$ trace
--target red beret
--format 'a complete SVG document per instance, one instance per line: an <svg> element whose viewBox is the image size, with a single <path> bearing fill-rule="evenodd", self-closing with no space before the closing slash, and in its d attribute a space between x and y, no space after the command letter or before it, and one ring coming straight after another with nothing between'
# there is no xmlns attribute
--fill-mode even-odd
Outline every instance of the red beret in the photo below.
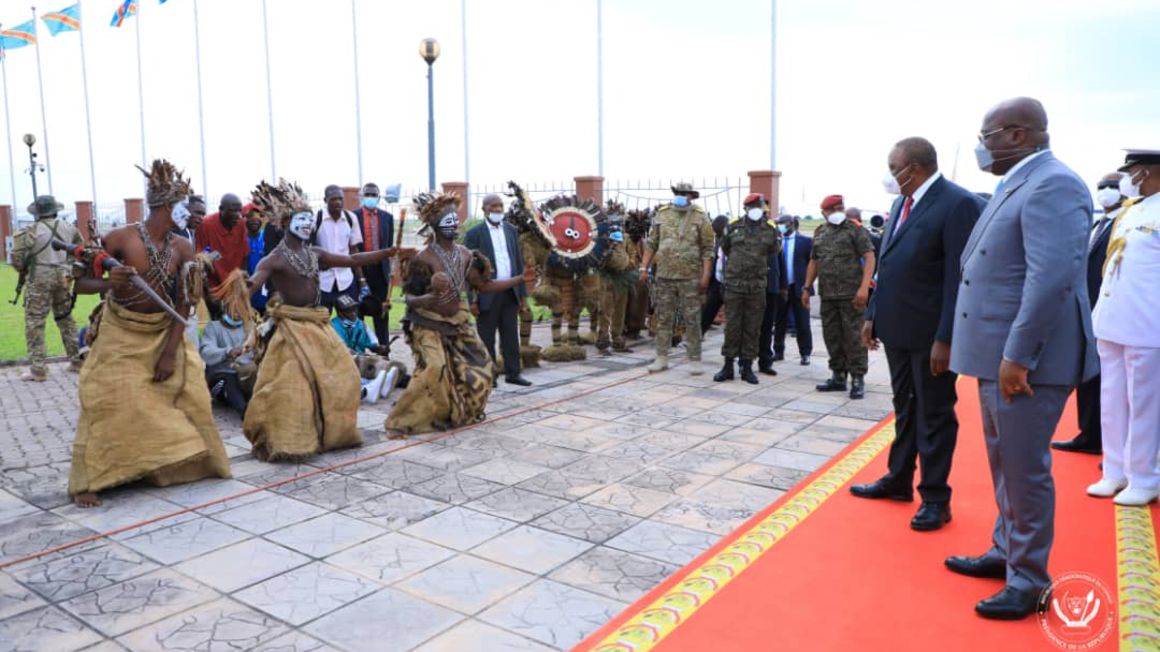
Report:
<svg viewBox="0 0 1160 652"><path fill-rule="evenodd" d="M751 193L745 197L743 201L743 205L747 205L760 203L763 204L765 203L765 199L763 193Z"/></svg>
<svg viewBox="0 0 1160 652"><path fill-rule="evenodd" d="M821 209L831 209L844 203L843 197L840 195L831 195L824 198L821 203Z"/></svg>

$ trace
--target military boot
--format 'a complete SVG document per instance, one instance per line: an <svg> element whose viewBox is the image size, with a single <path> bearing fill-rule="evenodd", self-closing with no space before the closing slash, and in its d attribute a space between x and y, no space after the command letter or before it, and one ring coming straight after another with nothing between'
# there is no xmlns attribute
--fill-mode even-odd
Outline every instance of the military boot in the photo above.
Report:
<svg viewBox="0 0 1160 652"><path fill-rule="evenodd" d="M647 369L649 373L655 373L663 371L668 368L668 354L660 355L658 354L652 363L648 367Z"/></svg>
<svg viewBox="0 0 1160 652"><path fill-rule="evenodd" d="M820 392L827 392L846 391L846 373L835 371L830 379L823 383L815 386L816 390Z"/></svg>
<svg viewBox="0 0 1160 652"><path fill-rule="evenodd" d="M741 379L751 384L756 384L759 382L757 377L754 373L752 366L752 361L744 359L740 361L740 367L739 365Z"/></svg>
<svg viewBox="0 0 1160 652"><path fill-rule="evenodd" d="M734 358L726 358L722 368L718 373L714 375L713 380L716 382L722 382L734 379Z"/></svg>
<svg viewBox="0 0 1160 652"><path fill-rule="evenodd" d="M690 376L698 376L703 374L703 368L701 360L690 360L687 364L687 371Z"/></svg>
<svg viewBox="0 0 1160 652"><path fill-rule="evenodd" d="M857 375L851 374L851 387L849 395L851 399L863 399L865 390L864 379L863 375Z"/></svg>

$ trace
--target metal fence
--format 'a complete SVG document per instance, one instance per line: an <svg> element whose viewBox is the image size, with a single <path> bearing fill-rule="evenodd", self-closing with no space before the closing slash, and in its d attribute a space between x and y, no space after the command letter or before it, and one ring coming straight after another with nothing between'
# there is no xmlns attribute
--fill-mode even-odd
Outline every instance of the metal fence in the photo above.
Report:
<svg viewBox="0 0 1160 652"><path fill-rule="evenodd" d="M739 214L742 199L748 193L749 183L747 177L716 177L697 180L682 179L691 182L701 195L696 202L708 213L715 216L722 214L732 215ZM679 180L618 180L614 179L603 182L605 199L618 201L629 210L643 209L670 201L672 197L671 186ZM574 181L536 182L525 183L517 179L521 187L531 195L533 201L540 202L560 194L573 194L575 190ZM492 193L503 195L508 192L507 182L496 184L475 184L469 190L469 215L475 216L481 213L482 197Z"/></svg>

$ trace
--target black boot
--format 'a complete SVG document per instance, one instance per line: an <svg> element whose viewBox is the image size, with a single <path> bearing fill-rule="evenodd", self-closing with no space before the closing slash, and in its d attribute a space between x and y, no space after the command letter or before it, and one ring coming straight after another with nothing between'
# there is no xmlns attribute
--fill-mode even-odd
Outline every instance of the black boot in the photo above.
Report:
<svg viewBox="0 0 1160 652"><path fill-rule="evenodd" d="M758 378L754 373L752 367L752 361L742 359L739 366L741 379L751 384L758 384Z"/></svg>
<svg viewBox="0 0 1160 652"><path fill-rule="evenodd" d="M851 374L851 380L850 399L863 399L865 390L864 381L864 377L860 375L855 375Z"/></svg>
<svg viewBox="0 0 1160 652"><path fill-rule="evenodd" d="M734 379L734 358L726 358L722 368L718 373L714 375L713 380L716 382L721 382Z"/></svg>
<svg viewBox="0 0 1160 652"><path fill-rule="evenodd" d="M846 373L835 371L830 379L823 383L815 386L816 390L820 392L825 392L846 391Z"/></svg>

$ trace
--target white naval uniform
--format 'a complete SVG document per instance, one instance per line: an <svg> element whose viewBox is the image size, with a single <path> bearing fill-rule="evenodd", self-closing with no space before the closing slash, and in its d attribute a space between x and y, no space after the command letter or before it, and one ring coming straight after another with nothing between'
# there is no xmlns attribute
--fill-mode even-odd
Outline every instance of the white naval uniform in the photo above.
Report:
<svg viewBox="0 0 1160 652"><path fill-rule="evenodd" d="M1129 488L1153 492L1160 489L1160 395L1160 285L1160 194L1155 194L1124 209L1112 229L1100 298L1093 313L1093 323L1101 364L1101 415L1104 479L1117 483L1127 479Z"/></svg>

